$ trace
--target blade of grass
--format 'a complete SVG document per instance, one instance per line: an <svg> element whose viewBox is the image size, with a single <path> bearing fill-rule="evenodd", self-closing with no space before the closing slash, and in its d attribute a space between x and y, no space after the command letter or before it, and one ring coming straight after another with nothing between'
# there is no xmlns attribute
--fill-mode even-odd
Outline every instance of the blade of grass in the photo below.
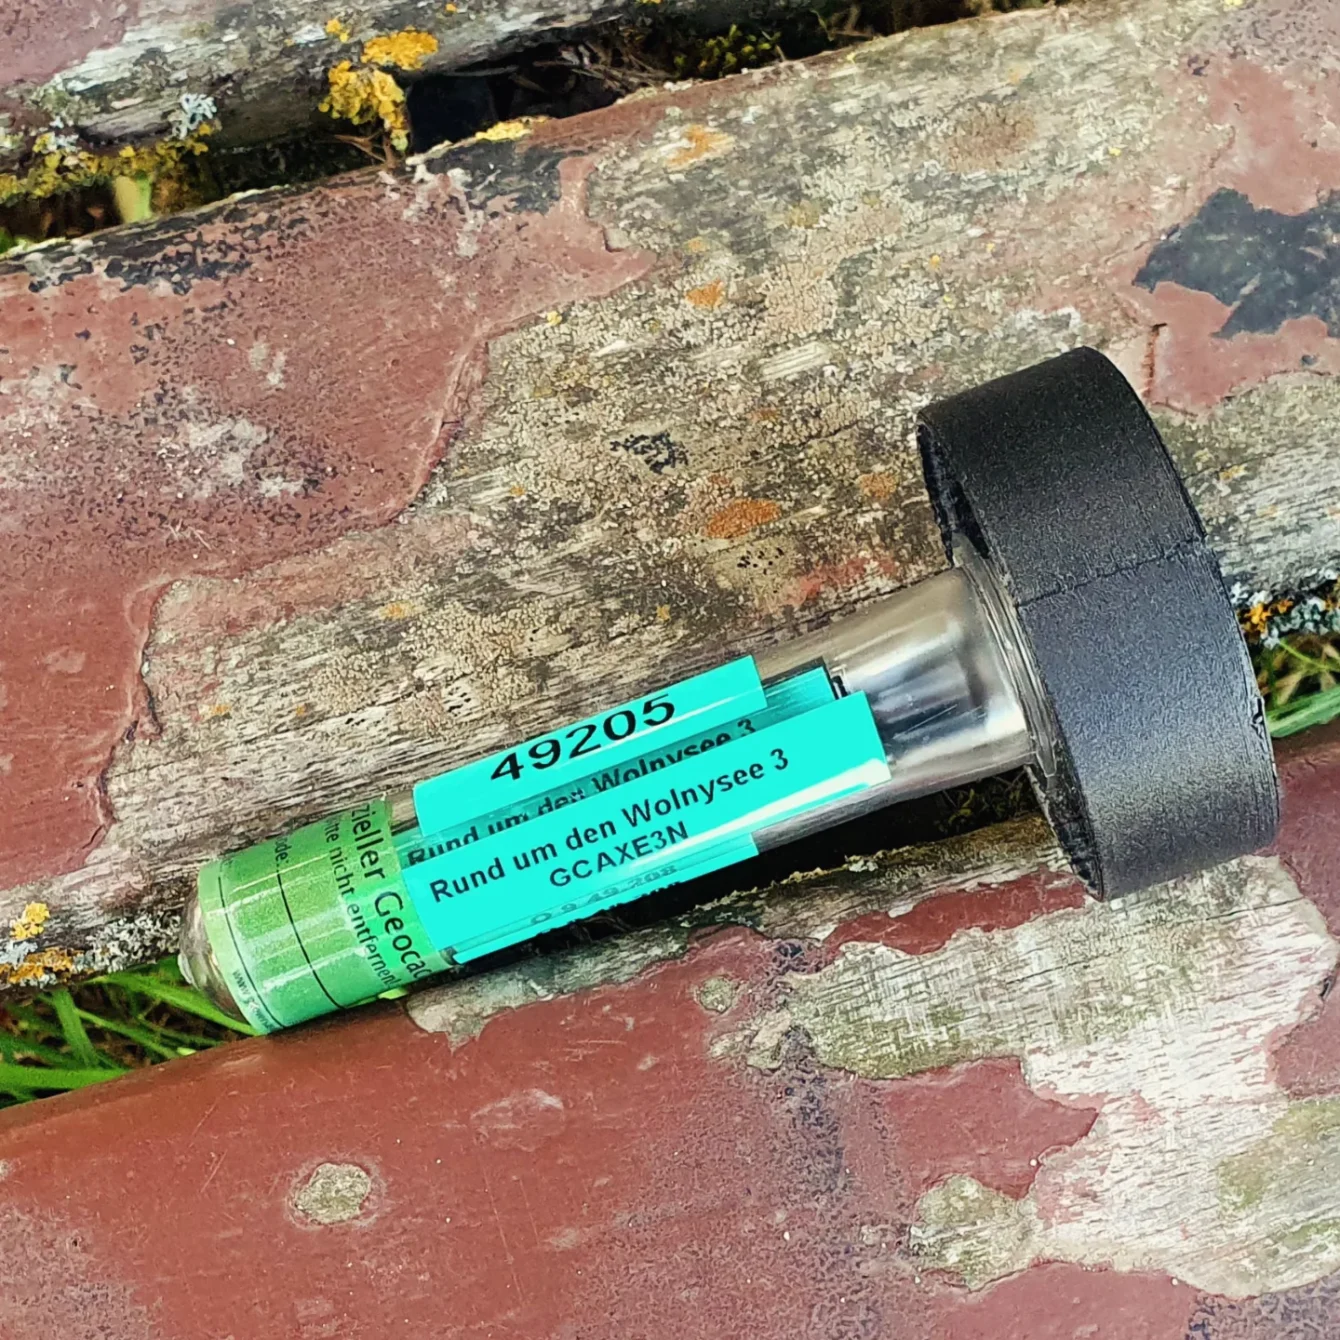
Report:
<svg viewBox="0 0 1340 1340"><path fill-rule="evenodd" d="M27 1039L23 1035L0 1032L0 1057L12 1062L16 1056L28 1056L59 1068L66 1065L69 1058L58 1049Z"/></svg>
<svg viewBox="0 0 1340 1340"><path fill-rule="evenodd" d="M74 1061L81 1067L94 1068L104 1063L88 1035L78 1009L68 988L56 988L47 992L46 996L55 1013L67 1046Z"/></svg>
<svg viewBox="0 0 1340 1340"><path fill-rule="evenodd" d="M1307 655L1284 639L1278 644L1280 649L1298 662L1319 674L1335 674L1336 667L1327 665Z"/></svg>
<svg viewBox="0 0 1340 1340"><path fill-rule="evenodd" d="M36 1091L43 1090L55 1090L66 1091L78 1089L118 1077L125 1071L101 1067L89 1069L30 1067L0 1063L0 1090L15 1087Z"/></svg>
<svg viewBox="0 0 1340 1340"><path fill-rule="evenodd" d="M84 1022L102 1030L124 1036L149 1051L155 1052L165 1058L173 1058L178 1054L177 1049L163 1044L154 1030L107 1018L90 1011L80 1009L79 1015Z"/></svg>
<svg viewBox="0 0 1340 1340"><path fill-rule="evenodd" d="M148 975L129 972L117 972L94 980L101 984L111 984L158 1001L177 1010L194 1015L244 1035L254 1035L254 1029L219 1010L191 988Z"/></svg>
<svg viewBox="0 0 1340 1340"><path fill-rule="evenodd" d="M1327 690L1290 701L1285 708L1267 712L1267 723L1272 737L1277 739L1286 737L1312 727L1322 725L1340 716L1340 685Z"/></svg>

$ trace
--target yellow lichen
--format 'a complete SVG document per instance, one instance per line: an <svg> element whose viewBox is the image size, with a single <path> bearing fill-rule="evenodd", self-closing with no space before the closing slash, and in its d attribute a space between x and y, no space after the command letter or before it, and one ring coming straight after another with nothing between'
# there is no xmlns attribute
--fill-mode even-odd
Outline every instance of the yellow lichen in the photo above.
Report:
<svg viewBox="0 0 1340 1340"><path fill-rule="evenodd" d="M531 133L533 126L549 118L542 117L525 117L500 122L476 134L474 139L489 141L503 141L518 140Z"/></svg>
<svg viewBox="0 0 1340 1340"><path fill-rule="evenodd" d="M208 122L198 126L186 139L170 139L144 146L125 146L116 152L96 153L80 148L60 147L49 133L38 136L33 145L33 161L22 177L11 173L0 175L0 205L20 199L44 199L59 193L97 184L112 184L119 178L143 179L156 185L179 175L185 164L208 149L206 141L215 128Z"/></svg>
<svg viewBox="0 0 1340 1340"><path fill-rule="evenodd" d="M40 902L29 902L19 917L11 923L11 938L16 941L36 938L41 932L50 915L50 910L47 904Z"/></svg>
<svg viewBox="0 0 1340 1340"><path fill-rule="evenodd" d="M40 983L52 975L68 974L74 970L74 956L64 949L50 948L28 953L22 963L14 966L0 963L0 981L16 984Z"/></svg>
<svg viewBox="0 0 1340 1340"><path fill-rule="evenodd" d="M330 18L323 27L327 35L334 37L342 43L350 42L352 36L351 31L340 18Z"/></svg>
<svg viewBox="0 0 1340 1340"><path fill-rule="evenodd" d="M1286 598L1267 604L1258 603L1239 616L1240 625L1248 638L1252 640L1259 640L1267 634L1274 619L1287 613L1293 608L1294 601Z"/></svg>
<svg viewBox="0 0 1340 1340"><path fill-rule="evenodd" d="M408 147L409 126L404 92L392 76L378 69L356 68L346 58L328 72L328 92L319 109L338 119L345 119L357 126L368 126L380 122L392 145L401 151Z"/></svg>
<svg viewBox="0 0 1340 1340"><path fill-rule="evenodd" d="M362 62L366 65L387 66L406 71L420 70L426 57L438 51L438 41L432 34L412 29L406 29L396 33L373 38L365 42L362 51Z"/></svg>

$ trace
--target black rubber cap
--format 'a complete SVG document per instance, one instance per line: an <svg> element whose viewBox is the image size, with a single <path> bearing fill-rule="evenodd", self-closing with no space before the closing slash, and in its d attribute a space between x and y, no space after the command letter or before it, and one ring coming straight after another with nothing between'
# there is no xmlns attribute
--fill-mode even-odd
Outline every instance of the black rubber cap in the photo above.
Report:
<svg viewBox="0 0 1340 1340"><path fill-rule="evenodd" d="M1273 840L1278 824L1278 785L1264 711L1246 648L1206 535L1164 445L1136 393L1112 363L1093 349L1083 348L928 406L918 431L928 484L949 551L961 536L975 545L1011 594L1052 713L1057 758L1054 777L1034 776L1049 817L1080 876L1101 896L1123 895L1258 849Z"/></svg>

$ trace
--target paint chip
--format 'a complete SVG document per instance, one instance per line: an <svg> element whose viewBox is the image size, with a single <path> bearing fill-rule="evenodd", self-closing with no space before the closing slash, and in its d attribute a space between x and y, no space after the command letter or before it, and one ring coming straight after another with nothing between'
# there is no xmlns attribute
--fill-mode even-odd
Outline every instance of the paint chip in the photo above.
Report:
<svg viewBox="0 0 1340 1340"><path fill-rule="evenodd" d="M353 1164L322 1163L312 1173L306 1183L292 1195L294 1208L303 1217L317 1224L329 1225L350 1221L360 1214L372 1189L372 1179L363 1168Z"/></svg>
<svg viewBox="0 0 1340 1340"><path fill-rule="evenodd" d="M724 1014L732 1008L738 997L740 989L739 983L728 977L719 975L708 978L695 989L694 994L698 1002L704 1009L716 1014Z"/></svg>

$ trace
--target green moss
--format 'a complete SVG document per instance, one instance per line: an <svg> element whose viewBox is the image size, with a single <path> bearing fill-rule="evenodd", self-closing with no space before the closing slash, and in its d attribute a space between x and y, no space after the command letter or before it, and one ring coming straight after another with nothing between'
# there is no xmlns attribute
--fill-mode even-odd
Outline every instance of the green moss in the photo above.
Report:
<svg viewBox="0 0 1340 1340"><path fill-rule="evenodd" d="M1294 1102L1275 1124L1269 1136L1249 1150L1224 1161L1218 1168L1220 1206L1230 1214L1244 1214L1258 1207L1271 1191L1287 1196L1290 1186L1300 1186L1315 1178L1318 1159L1340 1162L1340 1099L1318 1099Z"/></svg>
<svg viewBox="0 0 1340 1340"><path fill-rule="evenodd" d="M1033 1258L1037 1224L1031 1204L1013 1199L964 1175L952 1176L926 1193L918 1205L918 1220L912 1227L909 1245L922 1268L945 1270L959 1277L969 1288L979 1288L1000 1277L1026 1267Z"/></svg>

